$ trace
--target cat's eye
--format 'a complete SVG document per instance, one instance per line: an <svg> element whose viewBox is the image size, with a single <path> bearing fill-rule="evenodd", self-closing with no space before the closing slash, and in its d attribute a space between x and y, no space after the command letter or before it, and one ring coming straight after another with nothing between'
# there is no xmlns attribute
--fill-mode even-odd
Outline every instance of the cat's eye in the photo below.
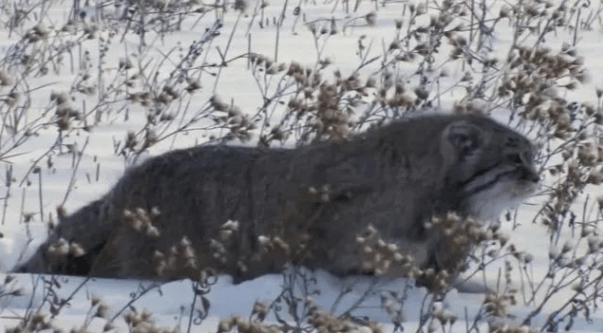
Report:
<svg viewBox="0 0 603 333"><path fill-rule="evenodd" d="M532 151L526 151L521 154L521 156L526 163L534 163L535 161L535 156Z"/></svg>
<svg viewBox="0 0 603 333"><path fill-rule="evenodd" d="M522 164L522 159L520 155L521 154L515 153L508 155L508 157L509 161L514 164Z"/></svg>

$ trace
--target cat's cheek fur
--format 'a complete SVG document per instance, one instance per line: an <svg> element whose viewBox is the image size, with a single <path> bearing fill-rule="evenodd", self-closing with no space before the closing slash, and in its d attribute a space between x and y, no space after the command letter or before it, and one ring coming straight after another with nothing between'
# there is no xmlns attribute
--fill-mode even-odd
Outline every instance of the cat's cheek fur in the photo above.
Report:
<svg viewBox="0 0 603 333"><path fill-rule="evenodd" d="M472 215L480 219L487 221L496 221L504 210L516 208L520 205L537 190L538 185L535 183L517 184L516 181L511 181L507 182L500 182L490 187L471 196L469 200L469 210Z"/></svg>

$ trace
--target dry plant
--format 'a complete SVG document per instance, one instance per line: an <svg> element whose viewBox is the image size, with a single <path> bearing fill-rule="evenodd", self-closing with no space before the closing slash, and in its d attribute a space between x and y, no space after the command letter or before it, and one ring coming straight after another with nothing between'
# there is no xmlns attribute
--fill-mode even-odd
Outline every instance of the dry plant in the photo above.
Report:
<svg viewBox="0 0 603 333"><path fill-rule="evenodd" d="M256 300L248 319L244 319L237 316L221 319L217 331L221 333L232 332L246 333L259 332L267 333L286 332L307 332L311 331L322 332L364 332L379 333L383 332L382 328L376 323L368 319L353 317L350 313L358 303L340 316L336 316L321 309L315 304L312 297L320 293L318 282L309 271L304 268L288 266L283 274L283 281L281 293L269 304ZM274 317L275 324L267 321L270 315Z"/></svg>
<svg viewBox="0 0 603 333"><path fill-rule="evenodd" d="M66 201L86 145L79 149L76 137L90 135L95 128L142 117L141 126L121 132L123 139L113 142L114 153L132 163L157 143L196 132L209 143L250 142L264 148L286 144L298 146L321 140L346 140L349 133L421 112L440 110L450 104L448 96L455 92L454 112L498 115L534 139L541 149L538 158L545 185L537 197L540 207L531 222L543 225L551 242L547 273L543 278L533 274L534 254L523 252L498 225L486 225L452 215L427 221L433 231L449 235L442 246L451 246L451 257L466 256L465 264L450 271L463 270L465 278L484 276L493 263L504 262L496 286L490 288L474 318L465 318L467 332L478 332L485 322L491 332L570 331L580 317L588 321L601 300L603 239L598 224L602 219L603 199L588 196L588 190L601 184L603 164L602 132L603 116L603 87L593 92L593 102L572 100L572 92L589 79L579 47L582 34L601 22L601 7L584 1L513 1L495 5L485 1L431 0L410 4L387 1L334 1L331 14L308 21L304 17L314 4L302 1L295 7L285 1L280 18L265 17L269 2L237 0L203 4L197 1L97 1L95 5L74 1L66 22L60 24L48 18L53 1L34 2L21 0L0 3L0 29L16 40L0 54L0 163L6 164L2 225L8 205L24 204L9 200L37 179L40 187L39 213L20 212L25 221L38 220L52 224L52 215L46 217L43 208L42 174L53 169L56 156L72 155L73 176L62 204ZM417 320L417 331L449 331L459 318L441 305L456 284L447 276L437 276L413 266L413 260L369 228L357 240L357 249L365 255L365 265L385 274L392 269L403 277L421 278L432 292L425 296L420 318L404 318L405 292L371 289L339 318L312 303L311 295L318 287L309 273L294 267L283 275L283 292L270 304L256 303L249 318L222 318L219 332L350 331L381 331L370 319L364 321L352 314L368 296L382 295L382 309L389 314L396 331L404 330L404 320ZM277 31L276 44L284 37L284 20L294 20L293 31L308 29L315 46L316 58L312 64L279 61L278 46L274 55L249 53L231 55L236 23L230 33L224 33L223 19L231 15L239 22L250 14L248 32L255 23L263 30L273 26ZM190 283L193 291L187 331L207 317L211 306L205 296L215 281L214 273L198 266L185 240L157 253L156 270L170 270L176 265L189 265L199 279ZM356 36L357 30L377 24L380 13L396 8L402 14L392 25L393 36L381 44L381 50L363 35L357 38L356 67L345 71L325 55L326 45L339 36ZM34 285L45 290L42 305L31 307L10 332L32 332L53 328L51 318L58 316L74 295L61 297L62 277L34 278ZM161 284L152 284L140 289L116 316L108 319L103 301L92 296L90 310L77 331L87 331L92 318L105 318L107 331L113 329L113 322L121 313L131 332L163 331L154 325L150 313L134 308L133 303ZM217 84L228 65L245 62L262 102L252 110L240 110L236 100L222 100ZM21 155L33 137L51 134L54 139L32 161L30 168L17 179L10 161ZM160 57L153 56L154 48L187 25L204 29L195 42L170 46ZM146 238L159 236L152 226L152 211L123 212L131 219L133 231ZM52 92L43 106L32 97L53 85L36 80L64 74L72 76L68 89ZM86 255L75 245L62 240L53 249L56 260ZM8 275L0 286L0 298L23 297L13 277ZM228 236L215 238L212 255L218 263L228 257ZM504 26L511 34L511 44L501 53L494 40ZM283 252L290 246L266 235L266 251ZM572 293L556 310L544 312L561 291ZM510 316L515 304L528 305L532 311L522 318ZM511 212L506 217L516 230L522 226ZM225 50L214 46L220 37L229 39ZM128 50L127 39L137 41L137 48ZM265 322L269 312L277 319L274 323ZM221 230L221 234L237 232L235 227ZM547 43L560 37L566 43ZM439 265L446 266L447 258L439 258Z"/></svg>

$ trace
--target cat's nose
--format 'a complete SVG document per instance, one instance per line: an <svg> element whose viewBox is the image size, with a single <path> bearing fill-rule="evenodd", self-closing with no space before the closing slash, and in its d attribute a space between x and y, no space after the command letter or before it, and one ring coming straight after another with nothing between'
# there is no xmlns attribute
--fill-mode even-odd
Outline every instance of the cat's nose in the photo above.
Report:
<svg viewBox="0 0 603 333"><path fill-rule="evenodd" d="M525 179L532 182L537 183L540 181L540 176L536 169L532 167L527 167L524 169L523 178Z"/></svg>

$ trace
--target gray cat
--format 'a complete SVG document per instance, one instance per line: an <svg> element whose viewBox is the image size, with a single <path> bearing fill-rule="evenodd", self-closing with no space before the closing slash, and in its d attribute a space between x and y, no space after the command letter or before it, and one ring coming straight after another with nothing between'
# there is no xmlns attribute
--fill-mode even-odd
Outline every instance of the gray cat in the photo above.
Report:
<svg viewBox="0 0 603 333"><path fill-rule="evenodd" d="M517 206L537 189L539 177L533 163L534 147L525 137L487 117L468 115L429 115L398 121L361 133L344 142L322 142L295 149L265 149L225 146L202 146L170 152L151 159L128 171L109 193L61 220L50 236L29 261L16 270L24 272L88 275L103 277L167 278L198 277L199 269L207 267L232 275L239 281L280 270L286 262L298 263L340 274L367 272L357 250L357 236L371 224L387 241L399 244L400 248L412 255L419 267L454 273L467 254L451 255L450 243L442 240L443 234L426 228L425 223L433 216L451 211L485 220L497 219L504 209Z"/></svg>

